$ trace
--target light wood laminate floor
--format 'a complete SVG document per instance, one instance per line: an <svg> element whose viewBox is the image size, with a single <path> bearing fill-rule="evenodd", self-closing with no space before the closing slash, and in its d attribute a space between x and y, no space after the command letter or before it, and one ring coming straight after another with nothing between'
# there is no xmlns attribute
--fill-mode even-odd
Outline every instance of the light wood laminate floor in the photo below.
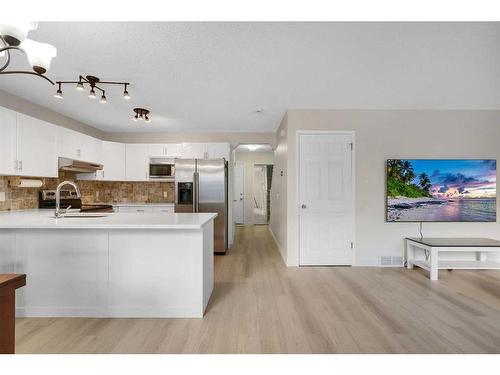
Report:
<svg viewBox="0 0 500 375"><path fill-rule="evenodd" d="M216 257L216 284L205 319L125 319L33 318L17 319L17 353L500 353L500 271L465 271L441 272L439 282L431 282L423 271L398 268L368 268L322 267L286 268L266 226L237 227L236 244L228 256Z"/></svg>

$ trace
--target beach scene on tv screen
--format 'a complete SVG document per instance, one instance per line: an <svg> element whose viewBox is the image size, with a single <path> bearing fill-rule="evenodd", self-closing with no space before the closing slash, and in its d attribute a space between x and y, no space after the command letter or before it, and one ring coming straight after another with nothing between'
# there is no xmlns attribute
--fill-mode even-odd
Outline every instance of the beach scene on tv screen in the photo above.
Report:
<svg viewBox="0 0 500 375"><path fill-rule="evenodd" d="M496 160L488 159L480 160L462 159L458 160L390 159L387 163L387 222L408 221L492 222L496 221Z"/></svg>

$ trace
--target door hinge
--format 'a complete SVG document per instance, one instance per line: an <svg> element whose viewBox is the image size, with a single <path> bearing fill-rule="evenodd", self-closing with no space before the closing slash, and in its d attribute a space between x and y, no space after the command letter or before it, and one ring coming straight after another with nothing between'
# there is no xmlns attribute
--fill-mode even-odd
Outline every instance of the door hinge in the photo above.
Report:
<svg viewBox="0 0 500 375"><path fill-rule="evenodd" d="M349 144L351 151L353 151L354 143L350 142L352 143L349 143Z"/></svg>
<svg viewBox="0 0 500 375"><path fill-rule="evenodd" d="M350 242L350 248L353 249L353 242Z"/></svg>

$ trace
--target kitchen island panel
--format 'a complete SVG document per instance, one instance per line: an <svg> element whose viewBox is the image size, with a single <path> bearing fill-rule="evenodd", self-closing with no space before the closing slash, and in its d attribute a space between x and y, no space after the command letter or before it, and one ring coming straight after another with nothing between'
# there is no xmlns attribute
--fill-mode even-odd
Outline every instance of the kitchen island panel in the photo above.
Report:
<svg viewBox="0 0 500 375"><path fill-rule="evenodd" d="M27 286L19 291L17 302L17 310L18 316L42 317L49 316L65 317L72 316L82 317L89 316L102 316L106 302L107 264L107 252L108 236L106 232L91 230L68 230L55 232L51 230L18 230L16 234L16 250L15 273L26 273L29 281Z"/></svg>

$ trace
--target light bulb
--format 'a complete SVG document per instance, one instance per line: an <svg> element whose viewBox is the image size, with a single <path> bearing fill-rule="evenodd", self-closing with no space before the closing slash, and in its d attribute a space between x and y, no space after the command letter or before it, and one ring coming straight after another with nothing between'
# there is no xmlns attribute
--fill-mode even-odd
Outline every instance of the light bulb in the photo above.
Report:
<svg viewBox="0 0 500 375"><path fill-rule="evenodd" d="M17 46L25 40L27 35L30 30L35 30L38 26L38 22L29 22L23 21L25 22L5 23L0 24L0 35L5 39L6 43L12 46Z"/></svg>
<svg viewBox="0 0 500 375"><path fill-rule="evenodd" d="M129 100L131 98L127 90L125 88L125 90L123 95L124 99Z"/></svg>
<svg viewBox="0 0 500 375"><path fill-rule="evenodd" d="M28 58L28 60L34 71L39 74L44 74L50 67L51 59L57 56L57 49L53 46L49 44L37 42L30 39L26 39L21 43L20 48L24 50Z"/></svg>
<svg viewBox="0 0 500 375"><path fill-rule="evenodd" d="M138 121L138 117L136 114L133 118L133 121L136 122Z"/></svg>
<svg viewBox="0 0 500 375"><path fill-rule="evenodd" d="M89 98L94 99L96 98L96 94L94 88L92 87L90 92L88 96Z"/></svg>
<svg viewBox="0 0 500 375"><path fill-rule="evenodd" d="M56 94L54 94L54 97L59 99L63 99L62 90L60 89L59 88L56 92Z"/></svg>
<svg viewBox="0 0 500 375"><path fill-rule="evenodd" d="M145 122L147 123L150 123L151 121L151 120L146 114L145 118Z"/></svg>
<svg viewBox="0 0 500 375"><path fill-rule="evenodd" d="M83 91L84 90L84 86L82 81L81 81L79 82L78 82L75 88L75 89L79 91Z"/></svg>
<svg viewBox="0 0 500 375"><path fill-rule="evenodd" d="M107 100L105 95L103 94L105 93L103 93L100 100L100 103L104 104L107 103Z"/></svg>

